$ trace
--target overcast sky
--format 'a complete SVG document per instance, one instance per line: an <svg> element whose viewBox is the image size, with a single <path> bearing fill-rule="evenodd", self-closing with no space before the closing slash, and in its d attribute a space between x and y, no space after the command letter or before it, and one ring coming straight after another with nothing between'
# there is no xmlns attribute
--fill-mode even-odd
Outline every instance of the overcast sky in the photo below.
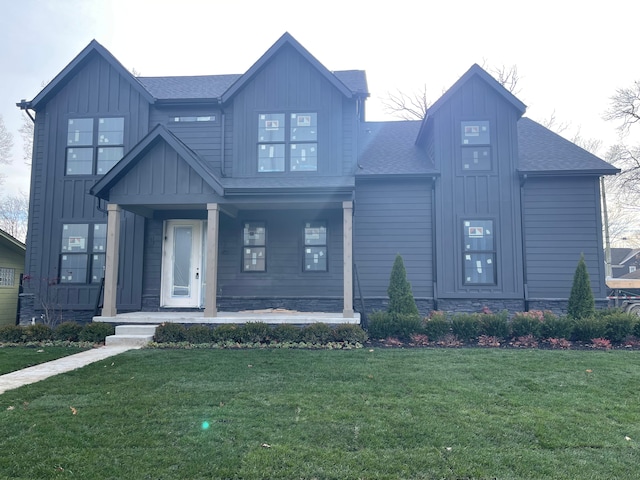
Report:
<svg viewBox="0 0 640 480"><path fill-rule="evenodd" d="M31 100L40 91L42 82L54 78L94 37L128 68L147 76L243 73L287 30L329 70L366 69L371 98L367 102L367 120L393 119L381 104L391 91L416 92L426 86L429 97L434 101L474 63L496 66L517 65L520 78L518 96L528 107L526 115L540 122L554 114L559 121L572 124L568 136L579 129L582 137L602 139L605 148L617 141L616 125L601 119L615 90L640 80L640 63L638 59L640 0L538 0L532 3L509 0L374 1L324 0L318 2L275 0L0 0L0 113L15 136L15 159L0 193L28 192L28 167L23 165L21 140L18 133L22 113L14 106L22 97Z"/></svg>

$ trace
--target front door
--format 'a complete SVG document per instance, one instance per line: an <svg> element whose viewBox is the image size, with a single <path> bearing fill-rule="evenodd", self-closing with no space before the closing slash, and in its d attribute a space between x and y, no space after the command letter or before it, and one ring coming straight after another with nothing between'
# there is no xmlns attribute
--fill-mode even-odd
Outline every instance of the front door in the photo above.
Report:
<svg viewBox="0 0 640 480"><path fill-rule="evenodd" d="M203 222L198 220L170 220L165 223L165 238L163 252L162 292L161 305L165 307L202 307L203 277Z"/></svg>

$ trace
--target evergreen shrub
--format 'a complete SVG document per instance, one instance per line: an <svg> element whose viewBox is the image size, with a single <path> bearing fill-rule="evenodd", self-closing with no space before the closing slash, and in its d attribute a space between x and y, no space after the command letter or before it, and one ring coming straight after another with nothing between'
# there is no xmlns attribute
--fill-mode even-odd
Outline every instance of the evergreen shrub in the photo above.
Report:
<svg viewBox="0 0 640 480"><path fill-rule="evenodd" d="M633 334L636 323L638 323L638 316L633 314L626 313L618 310L617 312L602 316L603 321L605 322L606 328L605 338L615 343L619 343L629 336Z"/></svg>
<svg viewBox="0 0 640 480"><path fill-rule="evenodd" d="M472 342L478 337L480 330L480 319L478 318L478 314L473 314L463 313L461 314L453 314L451 321L451 326L452 334L456 336L460 341L467 342Z"/></svg>
<svg viewBox="0 0 640 480"><path fill-rule="evenodd" d="M507 339L510 335L510 328L508 320L508 311L504 311L499 313L485 313L479 314L480 330L480 334L490 337L494 337L497 339Z"/></svg>
<svg viewBox="0 0 640 480"><path fill-rule="evenodd" d="M420 315L412 293L411 286L406 277L406 271L402 256L397 254L392 268L388 290L389 301L388 312L392 314L415 315Z"/></svg>
<svg viewBox="0 0 640 480"><path fill-rule="evenodd" d="M451 325L444 312L433 312L430 317L425 319L422 323L422 330L429 339L433 341L437 341L443 338L451 332Z"/></svg>
<svg viewBox="0 0 640 480"><path fill-rule="evenodd" d="M192 344L205 344L213 342L213 331L211 327L206 325L193 325L186 329L185 333L185 337L186 341Z"/></svg>
<svg viewBox="0 0 640 480"><path fill-rule="evenodd" d="M85 325L79 335L79 340L81 341L95 343L104 343L106 337L115 334L115 328L112 324L106 323L97 322L95 323L89 323Z"/></svg>
<svg viewBox="0 0 640 480"><path fill-rule="evenodd" d="M249 322L238 328L238 338L241 343L266 343L270 340L272 329L269 325L263 322Z"/></svg>
<svg viewBox="0 0 640 480"><path fill-rule="evenodd" d="M529 335L537 339L541 338L542 324L544 320L544 314L540 311L531 311L527 312L518 312L514 314L511 323L511 327L512 337L517 339Z"/></svg>
<svg viewBox="0 0 640 480"><path fill-rule="evenodd" d="M595 316L595 303L585 260L582 253L574 274L572 287L568 303L568 315L575 319L589 318Z"/></svg>
<svg viewBox="0 0 640 480"><path fill-rule="evenodd" d="M287 324L280 324L275 327L271 333L273 340L281 343L290 342L298 342L300 338L301 329L295 325Z"/></svg>
<svg viewBox="0 0 640 480"><path fill-rule="evenodd" d="M23 341L23 337L24 333L23 328L15 325L9 325L7 326L0 327L0 343L18 343Z"/></svg>
<svg viewBox="0 0 640 480"><path fill-rule="evenodd" d="M364 343L368 338L367 334L359 325L351 324L339 324L333 331L333 339L338 342L359 343Z"/></svg>
<svg viewBox="0 0 640 480"><path fill-rule="evenodd" d="M602 317L587 317L585 318L574 319L572 338L574 341L583 342L591 342L592 339L601 338L605 338L607 323Z"/></svg>
<svg viewBox="0 0 640 480"><path fill-rule="evenodd" d="M33 324L35 325L30 325L24 328L24 335L25 341L30 342L38 342L42 341L51 340L53 336L53 330L48 325L40 324Z"/></svg>
<svg viewBox="0 0 640 480"><path fill-rule="evenodd" d="M79 340L79 336L83 328L82 325L72 321L68 321L60 324L56 327L53 333L53 338L56 340L76 342Z"/></svg>
<svg viewBox="0 0 640 480"><path fill-rule="evenodd" d="M157 327L155 333L154 337L154 341L160 343L171 343L182 342L186 340L186 330L185 326L181 324L168 322L169 323L163 323Z"/></svg>
<svg viewBox="0 0 640 480"><path fill-rule="evenodd" d="M573 329L573 319L567 316L562 316L558 317L553 314L545 312L544 320L540 327L540 335L542 339L554 338L557 339L564 339L568 340L571 338Z"/></svg>
<svg viewBox="0 0 640 480"><path fill-rule="evenodd" d="M382 339L393 337L402 340L409 340L413 334L422 333L422 322L419 315L409 314L392 314L388 312L374 312L369 317L369 335L371 338Z"/></svg>
<svg viewBox="0 0 640 480"><path fill-rule="evenodd" d="M229 342L227 341L240 342L240 334L238 326L234 324L224 324L220 325L213 330L213 338L214 342Z"/></svg>
<svg viewBox="0 0 640 480"><path fill-rule="evenodd" d="M317 322L306 326L303 328L300 335L300 339L302 342L314 344L324 344L328 342L332 337L333 332L331 328L326 324L321 322Z"/></svg>

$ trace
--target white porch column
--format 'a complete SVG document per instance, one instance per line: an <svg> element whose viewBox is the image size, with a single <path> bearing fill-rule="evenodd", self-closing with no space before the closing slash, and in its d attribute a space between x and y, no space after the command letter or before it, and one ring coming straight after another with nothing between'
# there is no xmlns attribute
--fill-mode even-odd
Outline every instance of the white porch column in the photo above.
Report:
<svg viewBox="0 0 640 480"><path fill-rule="evenodd" d="M354 318L353 301L353 201L343 201L343 263L344 303L343 318Z"/></svg>
<svg viewBox="0 0 640 480"><path fill-rule="evenodd" d="M108 204L107 239L105 266L104 289L104 298L102 312L102 317L115 317L117 312L116 305L119 256L120 227L121 215L121 208L116 204Z"/></svg>
<svg viewBox="0 0 640 480"><path fill-rule="evenodd" d="M217 203L207 204L208 214L206 256L207 254L206 273L205 308L204 317L217 317L217 277L218 255L219 213L219 207Z"/></svg>

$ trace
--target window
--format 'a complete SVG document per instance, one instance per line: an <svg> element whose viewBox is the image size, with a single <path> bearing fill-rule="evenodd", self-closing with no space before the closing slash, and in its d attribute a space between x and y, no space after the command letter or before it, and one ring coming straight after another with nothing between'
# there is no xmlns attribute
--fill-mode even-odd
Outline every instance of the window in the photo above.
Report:
<svg viewBox="0 0 640 480"><path fill-rule="evenodd" d="M323 272L327 271L327 231L326 222L315 221L317 222L306 222L304 229L304 271L311 272Z"/></svg>
<svg viewBox="0 0 640 480"><path fill-rule="evenodd" d="M215 122L216 118L214 114L209 116L186 116L172 117L172 121L178 123L204 122Z"/></svg>
<svg viewBox="0 0 640 480"><path fill-rule="evenodd" d="M16 272L15 268L0 267L0 287L11 287L15 286L15 272Z"/></svg>
<svg viewBox="0 0 640 480"><path fill-rule="evenodd" d="M465 220L463 223L463 239L464 243L463 254L463 276L465 285L496 285L496 270L495 261L496 257L495 240L495 234L493 226L493 220Z"/></svg>
<svg viewBox="0 0 640 480"><path fill-rule="evenodd" d="M66 160L66 175L104 175L124 156L124 117L111 117L109 118L73 118L68 120Z"/></svg>
<svg viewBox="0 0 640 480"><path fill-rule="evenodd" d="M463 121L461 124L461 137L462 151L461 155L463 171L490 171L492 168L490 138L490 126L488 121Z"/></svg>
<svg viewBox="0 0 640 480"><path fill-rule="evenodd" d="M636 271L636 266L629 266L629 273L632 273Z"/></svg>
<svg viewBox="0 0 640 480"><path fill-rule="evenodd" d="M317 171L317 113L292 113L288 115L283 113L264 113L259 115L258 130L258 171L262 173L277 172L284 172Z"/></svg>
<svg viewBox="0 0 640 480"><path fill-rule="evenodd" d="M104 275L106 246L106 224L63 224L62 241L60 261L60 283L100 283Z"/></svg>
<svg viewBox="0 0 640 480"><path fill-rule="evenodd" d="M266 272L266 227L264 222L245 222L243 229L243 243L242 270L246 272Z"/></svg>

